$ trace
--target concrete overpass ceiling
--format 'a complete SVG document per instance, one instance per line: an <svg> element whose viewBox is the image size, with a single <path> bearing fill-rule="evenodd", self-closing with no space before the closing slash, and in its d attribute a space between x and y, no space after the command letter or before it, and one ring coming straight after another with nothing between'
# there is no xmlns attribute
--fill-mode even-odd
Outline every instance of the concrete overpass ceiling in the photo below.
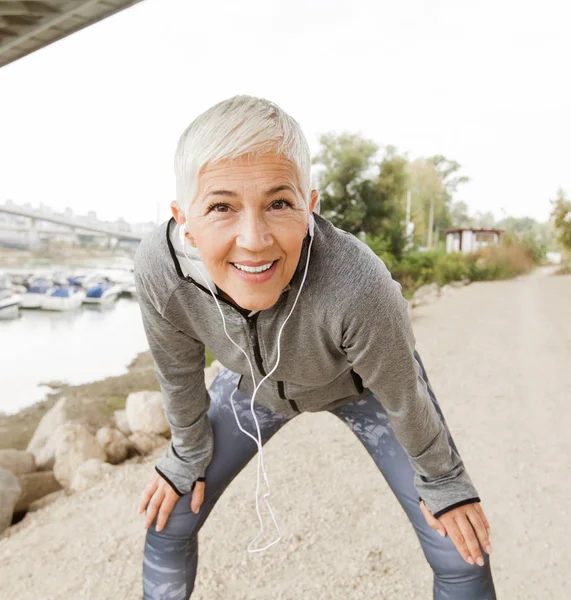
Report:
<svg viewBox="0 0 571 600"><path fill-rule="evenodd" d="M139 2L141 0L36 0L32 1L22 0L0 0L0 68L50 44Z"/></svg>

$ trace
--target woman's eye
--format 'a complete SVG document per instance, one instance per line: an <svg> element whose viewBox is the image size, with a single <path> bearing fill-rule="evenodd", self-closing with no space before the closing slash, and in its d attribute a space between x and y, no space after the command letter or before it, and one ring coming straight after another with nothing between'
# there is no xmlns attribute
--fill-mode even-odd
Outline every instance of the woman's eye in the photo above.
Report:
<svg viewBox="0 0 571 600"><path fill-rule="evenodd" d="M224 213L229 212L228 211L230 207L226 204L220 203L215 203L217 204L213 204L208 207L208 212L212 212L224 214Z"/></svg>
<svg viewBox="0 0 571 600"><path fill-rule="evenodd" d="M282 210L293 205L288 201L284 199L280 199L278 200L277 200L272 203L272 207L273 207L279 210Z"/></svg>

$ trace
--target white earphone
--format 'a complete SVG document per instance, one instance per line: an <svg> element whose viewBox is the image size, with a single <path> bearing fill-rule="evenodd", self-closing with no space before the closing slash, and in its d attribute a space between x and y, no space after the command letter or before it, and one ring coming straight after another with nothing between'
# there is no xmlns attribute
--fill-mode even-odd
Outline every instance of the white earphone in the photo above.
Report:
<svg viewBox="0 0 571 600"><path fill-rule="evenodd" d="M251 553L263 551L280 541L281 533L268 499L270 492L269 480L264 466L263 457L261 434L258 420L254 411L254 403L255 397L262 383L277 369L280 359L280 340L282 332L297 303L307 275L312 244L313 244L315 223L313 215L309 214L308 231L310 238L307 260L301 284L292 307L278 332L277 345L277 360L274 366L262 379L257 385L252 364L246 352L232 339L227 330L223 312L210 283L209 279L187 255L185 247L187 227L185 223L179 225L179 237L183 253L189 262L201 276L214 299L221 315L225 334L232 344L245 356L250 368L252 380L255 386L251 399L250 409L256 426L257 436L256 438L242 427L234 405L233 398L236 388L229 397L238 428L255 442L258 448L257 478L255 502L260 526L260 532L249 544L247 550ZM278 534L277 538L262 548L256 549L250 548L264 533L263 520L259 508L260 476L260 468L268 490L263 496Z"/></svg>

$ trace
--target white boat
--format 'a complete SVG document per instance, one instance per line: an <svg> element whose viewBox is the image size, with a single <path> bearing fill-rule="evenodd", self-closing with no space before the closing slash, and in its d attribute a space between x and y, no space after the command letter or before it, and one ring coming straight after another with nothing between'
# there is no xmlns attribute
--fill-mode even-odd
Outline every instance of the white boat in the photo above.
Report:
<svg viewBox="0 0 571 600"><path fill-rule="evenodd" d="M6 277L0 277L0 319L12 319L18 317L19 313L19 308L21 304L22 296L14 292L12 282Z"/></svg>
<svg viewBox="0 0 571 600"><path fill-rule="evenodd" d="M44 296L41 300L41 308L44 310L49 310L66 311L78 308L82 303L87 293L83 290L74 286L66 285L68 286L58 286L52 291Z"/></svg>
<svg viewBox="0 0 571 600"><path fill-rule="evenodd" d="M49 293L53 292L54 288L53 284L50 280L44 279L37 279L31 281L27 290L22 296L22 308L41 308L42 299Z"/></svg>
<svg viewBox="0 0 571 600"><path fill-rule="evenodd" d="M87 287L87 291L86 296L83 301L85 303L91 303L95 304L110 303L117 299L117 298L123 289L122 285L114 283L105 278L101 278L96 281L91 280L85 284Z"/></svg>

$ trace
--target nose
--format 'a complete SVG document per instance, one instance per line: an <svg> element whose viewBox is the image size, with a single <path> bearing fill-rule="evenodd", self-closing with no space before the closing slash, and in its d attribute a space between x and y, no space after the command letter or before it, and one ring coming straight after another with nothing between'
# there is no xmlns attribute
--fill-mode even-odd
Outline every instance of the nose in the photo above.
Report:
<svg viewBox="0 0 571 600"><path fill-rule="evenodd" d="M260 252L272 245L273 241L270 229L264 218L261 215L252 214L248 215L244 215L240 222L238 234L236 239L236 243L238 247L254 252Z"/></svg>

